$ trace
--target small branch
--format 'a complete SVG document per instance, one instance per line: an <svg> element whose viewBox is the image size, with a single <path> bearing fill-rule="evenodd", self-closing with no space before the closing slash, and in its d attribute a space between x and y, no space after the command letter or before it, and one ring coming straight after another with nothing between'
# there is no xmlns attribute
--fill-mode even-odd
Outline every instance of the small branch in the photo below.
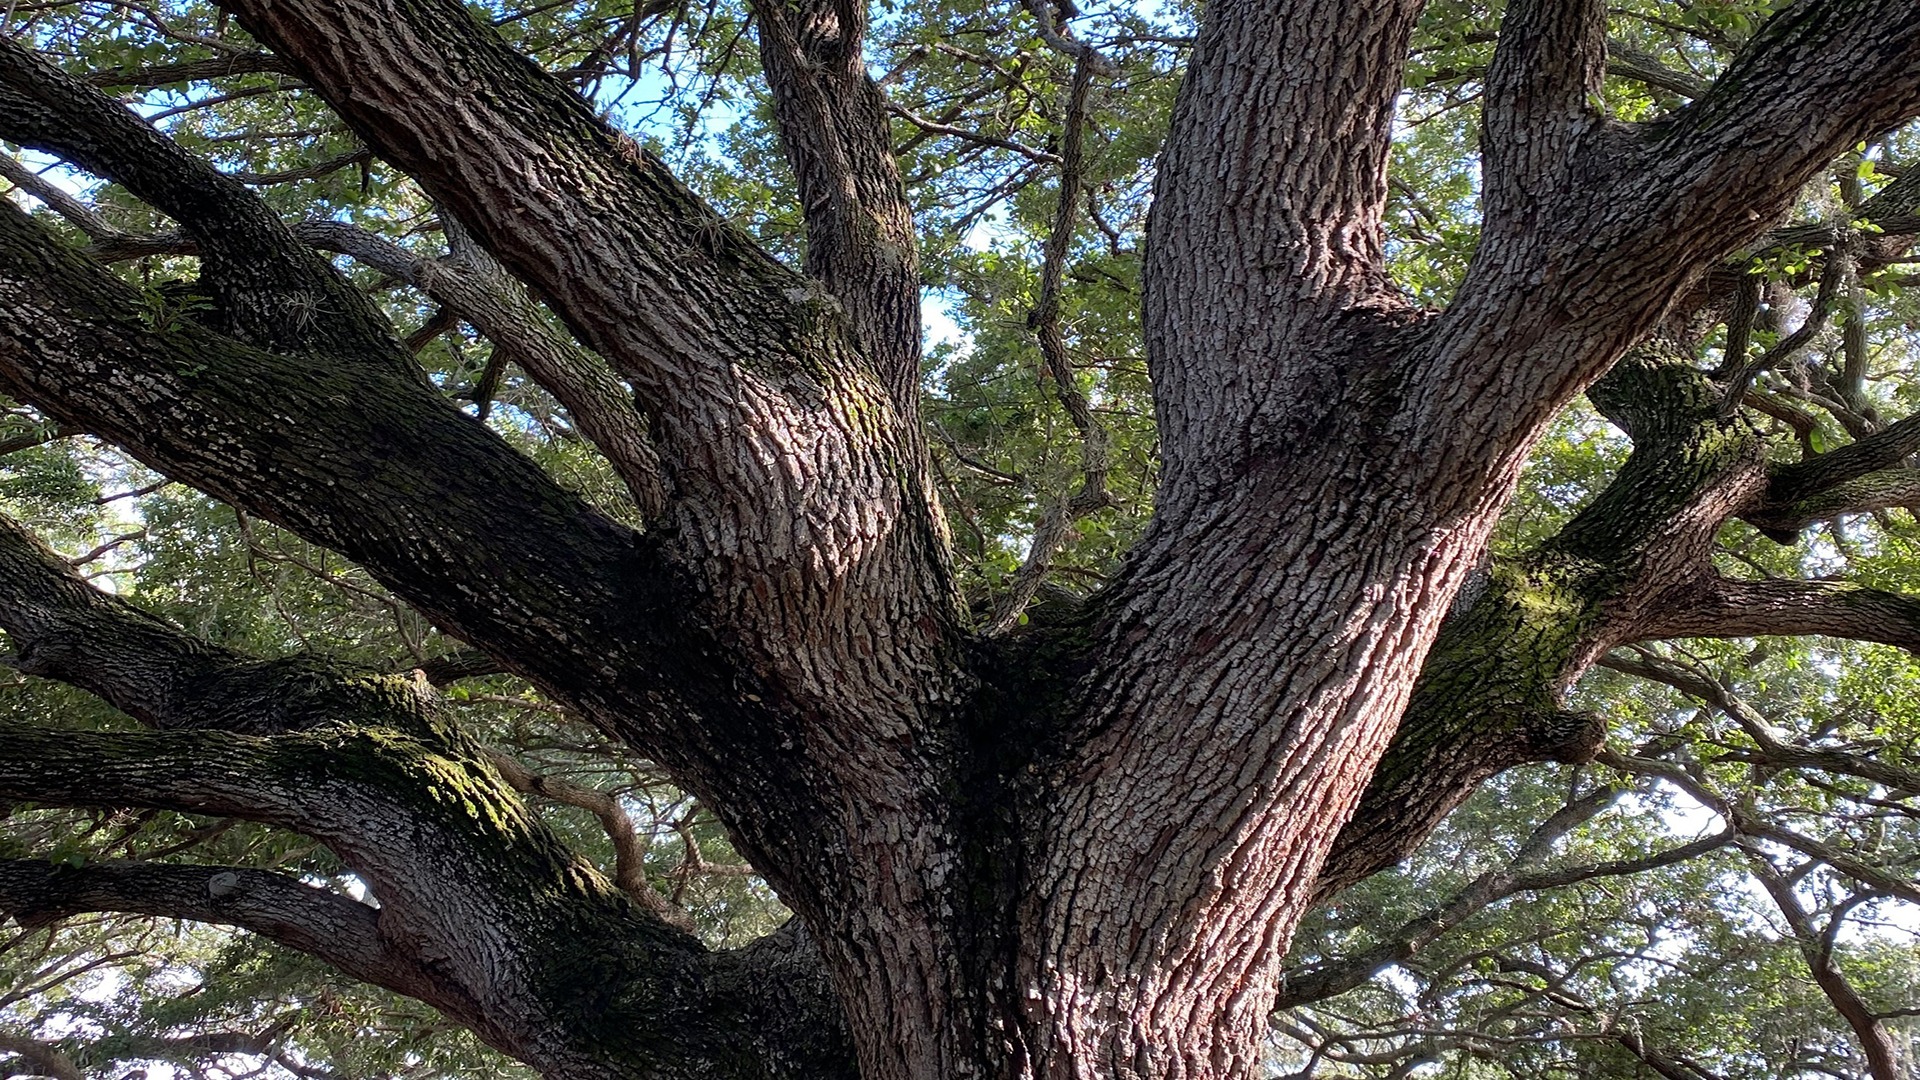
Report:
<svg viewBox="0 0 1920 1080"><path fill-rule="evenodd" d="M133 87L147 88L186 82L193 82L254 73L293 74L291 66L272 53L256 52L252 53L232 53L203 60L149 66L112 69L94 72L84 76L87 82L102 88Z"/></svg>
<svg viewBox="0 0 1920 1080"><path fill-rule="evenodd" d="M371 151L363 148L305 166L263 173L241 171L225 174L232 179L253 186L269 186L297 181L317 179L356 165L365 165L373 160Z"/></svg>
<svg viewBox="0 0 1920 1080"><path fill-rule="evenodd" d="M1089 97L1096 64L1090 56L1077 59L1068 97L1059 193L1053 222L1043 249L1040 295L1028 317L1058 399L1081 438L1082 482L1077 490L1051 507L1036 526L1025 561L996 605L987 627L988 634L999 634L1014 626L1044 579L1045 574L1073 522L1114 505L1106 484L1110 469L1110 435L1092 413L1085 394L1079 389L1061 326L1060 291L1065 264L1075 229L1085 172L1083 156Z"/></svg>
<svg viewBox="0 0 1920 1080"><path fill-rule="evenodd" d="M1446 903L1406 923L1386 941L1355 957L1324 962L1288 978L1277 1007L1286 1008L1323 1000L1358 986L1387 966L1407 960L1476 913L1501 900L1525 892L1537 892L1605 877L1629 876L1688 861L1724 847L1736 838L1730 829L1643 857L1522 874L1518 871L1541 860L1561 837L1606 809L1620 793L1608 789L1567 805L1539 825L1505 867L1482 874Z"/></svg>
<svg viewBox="0 0 1920 1080"><path fill-rule="evenodd" d="M1595 760L1624 772L1657 777L1677 787L1701 805L1719 816L1741 835L1773 841L1824 863L1840 873L1888 895L1920 906L1920 885L1901 879L1825 843L1792 831L1757 816L1753 812L1713 791L1699 778L1677 764L1605 750Z"/></svg>
<svg viewBox="0 0 1920 1080"><path fill-rule="evenodd" d="M103 557L128 543L147 538L147 531L145 528L113 537L76 557L66 560L70 566L77 568L85 566Z"/></svg>
<svg viewBox="0 0 1920 1080"><path fill-rule="evenodd" d="M664 511L667 497L663 469L656 447L630 391L600 358L551 326L537 305L494 259L471 242L450 217L442 218L452 253L441 259L424 258L370 232L340 222L310 221L295 227L295 234L318 249L343 253L370 267L419 288L495 343L496 357L513 359L570 413L582 434L604 454L647 520L656 520Z"/></svg>
<svg viewBox="0 0 1920 1080"><path fill-rule="evenodd" d="M1606 74L1637 81L1648 86L1669 91L1686 98L1696 98L1707 92L1712 84L1687 72L1671 68L1651 54L1635 48L1615 39L1609 39L1606 48Z"/></svg>
<svg viewBox="0 0 1920 1080"><path fill-rule="evenodd" d="M1022 0L1025 7L1035 20L1037 32L1044 43L1054 51L1074 60L1077 68L1084 64L1090 73L1108 77L1119 75L1118 67L1091 45L1071 36L1071 31L1064 22L1056 23L1051 0Z"/></svg>
<svg viewBox="0 0 1920 1080"><path fill-rule="evenodd" d="M67 220L92 240L105 242L125 235L109 223L94 210L18 160L0 153L0 176L32 196Z"/></svg>
<svg viewBox="0 0 1920 1080"><path fill-rule="evenodd" d="M1834 1008L1851 1027L1866 1059L1873 1080L1901 1080L1897 1053L1892 1037L1832 960L1831 938L1843 917L1837 912L1825 932L1818 931L1794 894L1793 887L1759 849L1743 843L1751 874L1758 880L1788 924L1814 980Z"/></svg>
<svg viewBox="0 0 1920 1080"><path fill-rule="evenodd" d="M507 670L496 660L484 653L476 650L464 650L432 658L413 666L429 684L435 687L443 687L460 679L498 674Z"/></svg>
<svg viewBox="0 0 1920 1080"><path fill-rule="evenodd" d="M1517 870L1540 860L1570 831L1601 813L1622 794L1619 789L1603 789L1567 804L1537 826L1506 865L1481 875L1444 904L1409 921L1386 940L1355 957L1320 963L1299 973L1289 973L1274 1008L1289 1008L1328 998L1360 985L1386 966L1405 960L1469 917L1512 892Z"/></svg>
<svg viewBox="0 0 1920 1080"><path fill-rule="evenodd" d="M1824 328L1838 298L1840 287L1849 275L1850 258L1837 247L1829 250L1810 313L1800 326L1757 359L1749 363L1729 350L1725 364L1738 364L1730 381L1722 411L1729 415L1738 406L1759 375L1796 356Z"/></svg>
<svg viewBox="0 0 1920 1080"><path fill-rule="evenodd" d="M1811 413L1758 389L1749 389L1743 399L1743 404L1767 416L1786 424L1794 433L1805 456L1812 457L1815 453L1813 435L1820 421Z"/></svg>
<svg viewBox="0 0 1920 1080"><path fill-rule="evenodd" d="M56 425L51 428L14 437L10 439L0 440L0 457L60 440L80 433L78 429L65 425Z"/></svg>
<svg viewBox="0 0 1920 1080"><path fill-rule="evenodd" d="M671 903L648 883L644 864L645 848L629 815L616 796L551 777L535 774L509 755L489 749L487 758L508 785L524 794L532 794L591 813L599 820L615 851L614 883L635 902L675 926L690 931L695 927L691 916Z"/></svg>
<svg viewBox="0 0 1920 1080"><path fill-rule="evenodd" d="M980 145L1008 150L1041 164L1058 164L1061 160L1060 156L1015 141L986 133L945 124L923 116L897 104L889 103L888 110L891 115L898 117L927 133L944 135Z"/></svg>

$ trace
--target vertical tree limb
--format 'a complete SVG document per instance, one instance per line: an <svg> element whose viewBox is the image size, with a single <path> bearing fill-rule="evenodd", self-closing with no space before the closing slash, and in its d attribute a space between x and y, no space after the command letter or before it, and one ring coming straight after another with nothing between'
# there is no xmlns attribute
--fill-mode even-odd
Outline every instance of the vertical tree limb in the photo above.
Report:
<svg viewBox="0 0 1920 1080"><path fill-rule="evenodd" d="M1099 59L1089 52L1075 59L1064 122L1059 187L1054 218L1043 246L1039 294L1026 322L1034 333L1057 398L1080 437L1082 478L1076 490L1047 506L1036 524L1026 558L997 602L984 630L990 635L1002 633L1014 625L1038 589L1069 528L1076 521L1114 505L1106 484L1110 468L1109 433L1093 414L1086 394L1081 390L1061 326L1060 293L1066 260L1076 228L1085 175L1084 146L1089 94Z"/></svg>

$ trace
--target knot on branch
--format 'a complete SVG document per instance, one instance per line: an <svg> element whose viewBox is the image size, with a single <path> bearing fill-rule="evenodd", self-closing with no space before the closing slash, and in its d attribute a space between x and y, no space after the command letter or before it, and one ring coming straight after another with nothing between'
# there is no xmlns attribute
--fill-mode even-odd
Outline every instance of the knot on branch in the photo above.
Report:
<svg viewBox="0 0 1920 1080"><path fill-rule="evenodd" d="M1590 401L1603 417L1625 431L1636 444L1693 431L1701 424L1719 418L1725 390L1706 373L1693 366L1692 357L1676 342L1654 337L1628 353L1586 392Z"/></svg>
<svg viewBox="0 0 1920 1080"><path fill-rule="evenodd" d="M1549 760L1570 765L1592 762L1605 746L1606 722L1598 713L1586 710L1557 710L1531 717L1525 729L1530 751L1537 755L1533 760Z"/></svg>

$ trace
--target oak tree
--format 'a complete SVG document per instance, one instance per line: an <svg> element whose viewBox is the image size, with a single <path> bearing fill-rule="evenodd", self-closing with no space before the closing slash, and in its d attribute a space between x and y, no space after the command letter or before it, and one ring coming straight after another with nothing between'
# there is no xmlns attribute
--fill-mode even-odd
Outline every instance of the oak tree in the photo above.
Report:
<svg viewBox="0 0 1920 1080"><path fill-rule="evenodd" d="M1034 54L960 56L1011 87L1036 56L1061 70L1056 139L1044 148L892 100L932 45L872 56L873 11L823 0L751 4L751 33L793 195L794 231L742 229L486 16L450 0L222 0L208 56L90 71L54 62L65 40L42 27L0 43L0 138L110 183L131 202L89 201L10 158L6 176L52 214L0 207L0 387L59 437L82 432L243 515L348 561L414 619L468 648L382 668L311 649L259 655L93 584L16 521L0 525L0 617L17 671L86 691L126 719L87 727L21 713L0 726L0 800L241 820L310 838L366 887L359 896L253 863L61 860L30 850L0 859L0 907L28 928L82 912L144 913L242 928L424 1004L546 1076L1250 1077L1276 1009L1350 986L1420 942L1416 927L1373 956L1281 974L1292 934L1308 912L1407 855L1488 778L1524 762L1593 762L1686 784L1726 819L1876 1076L1898 1067L1884 1021L1832 964L1833 941L1761 843L1781 844L1892 895L1912 886L1720 796L1658 746L1606 749L1603 718L1568 704L1568 688L1601 660L1702 698L1747 727L1756 769L1818 763L1901 793L1913 766L1787 740L1711 678L1639 643L1819 634L1920 650L1920 604L1890 588L1731 567L1720 538L1748 526L1781 545L1838 516L1912 506L1920 421L1885 417L1868 384L1862 279L1905 260L1920 208L1920 170L1858 180L1827 221L1781 224L1836 161L1920 114L1920 16L1901 0L1799 0L1730 35L1704 75L1611 40L1605 4L1510 0L1471 73L1480 132L1472 233L1444 290L1394 278L1389 161L1425 5L1411 0L1222 0L1200 16L1154 162L1133 324L1152 383L1151 470L1120 460L1146 437L1115 428L1064 323L1070 251L1087 228L1113 235L1087 162L1090 94L1124 69L1058 5L1018 13ZM955 541L949 463L994 474L927 412L920 190L901 158L935 135L1006 152L1045 172L1042 236L1022 324L1061 415L1071 481L1033 501L1019 562L987 575L963 556L1005 543L1003 523ZM601 873L527 799L557 797L618 827L619 801L546 781L457 722L446 687L504 670L695 797L796 919L735 949L703 945L626 849ZM300 96L355 143L312 176L394 171L432 204L433 251L336 217L296 220L243 176L104 91L235 77ZM1532 448L1581 392L1633 449L1579 512L1493 555L1488 546ZM584 491L483 421L508 362L550 399L612 485ZM1061 553L1151 471L1151 510L1091 591L1049 587ZM432 379L417 352L456 322L491 344L471 388ZM1431 925L1538 883L1515 872L1476 880ZM399 284L431 301L424 327L402 337L379 293ZM1539 826L1547 845L1606 802L1590 792ZM1665 99L1630 112L1607 95L1610 77L1660 89ZM1612 1042L1669 1076L1672 1056L1622 1028ZM1832 322L1843 338L1832 370L1800 359ZM600 71L638 32L626 28L585 50ZM1797 285L1814 294L1795 324L1781 314Z"/></svg>

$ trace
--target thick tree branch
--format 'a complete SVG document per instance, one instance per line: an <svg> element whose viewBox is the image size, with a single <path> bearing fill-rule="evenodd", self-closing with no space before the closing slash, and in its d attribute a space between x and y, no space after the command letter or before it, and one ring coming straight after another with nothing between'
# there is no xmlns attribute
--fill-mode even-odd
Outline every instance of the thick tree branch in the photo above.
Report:
<svg viewBox="0 0 1920 1080"><path fill-rule="evenodd" d="M1640 629L1639 640L1680 637L1732 637L1819 634L1890 645L1920 653L1920 600L1847 582L1774 579L1747 581L1710 574L1676 591Z"/></svg>
<svg viewBox="0 0 1920 1080"><path fill-rule="evenodd" d="M693 413L709 426L679 452L687 458L717 430L739 426L741 399L773 388L748 389L734 364L747 358L778 366L782 380L813 381L801 360L806 347L841 334L842 315L804 280L781 267L679 183L658 159L596 118L589 106L449 0L392 0L363 4L231 0L223 5L309 81L379 154L409 174L600 353L632 379L648 411L669 421ZM458 56L450 87L448 56Z"/></svg>
<svg viewBox="0 0 1920 1080"><path fill-rule="evenodd" d="M1562 696L1594 660L1613 646L1643 633L1646 620L1660 618L1671 585L1702 573L1722 523L1765 484L1765 446L1760 434L1742 419L1721 416L1722 388L1671 344L1655 340L1634 351L1589 392L1597 408L1631 435L1635 448L1614 479L1555 535L1524 556L1493 560L1443 625L1397 730L1352 820L1343 828L1314 888L1318 902L1405 856L1488 776L1527 761L1586 761L1600 748L1604 727L1597 716L1565 710Z"/></svg>
<svg viewBox="0 0 1920 1080"><path fill-rule="evenodd" d="M1668 121L1633 130L1593 122L1555 157L1562 182L1537 185L1507 212L1490 186L1486 228L1472 264L1446 315L1434 325L1418 363L1446 391L1416 411L1420 423L1442 433L1458 429L1454 413L1489 394L1517 405L1509 420L1516 442L1494 435L1448 463L1471 475L1509 477L1526 440L1554 409L1631 347L1696 276L1757 239L1787 211L1805 183L1851 145L1920 113L1920 30L1904 0L1804 0L1775 16L1709 92ZM1489 170L1504 153L1534 154L1532 147L1496 147L1489 129Z"/></svg>
<svg viewBox="0 0 1920 1080"><path fill-rule="evenodd" d="M1771 497L1759 507L1742 513L1742 518L1773 539L1789 543L1803 529L1816 522L1831 520L1843 514L1864 513L1894 508L1920 509L1920 468L1902 467L1868 473L1849 480L1835 482L1814 493L1786 503L1776 503Z"/></svg>
<svg viewBox="0 0 1920 1080"><path fill-rule="evenodd" d="M84 1080L83 1075L71 1057L55 1045L0 1031L0 1051L14 1054L36 1069L25 1074L49 1077L53 1080ZM11 1076L23 1075L18 1071L10 1068L0 1075ZM10 1063L0 1062L0 1068Z"/></svg>
<svg viewBox="0 0 1920 1080"><path fill-rule="evenodd" d="M1274 4L1229 0L1210 6L1193 52L1158 173L1146 247L1144 311L1164 464L1160 499L1176 514L1218 474L1230 475L1267 433L1310 431L1336 403L1333 341L1343 358L1356 339L1399 322L1410 306L1388 279L1383 256L1387 158L1392 112L1420 3L1408 0Z"/></svg>
<svg viewBox="0 0 1920 1080"><path fill-rule="evenodd" d="M446 724L431 693L408 678L360 672L303 656L262 662L211 645L168 626L125 601L95 589L18 525L0 516L0 623L15 643L17 668L88 689L148 724L164 729L201 729L255 735L379 728L417 739L439 740ZM617 852L616 885L656 915L666 917L671 910L646 881L637 837L625 812L611 796L538 777L503 755L488 753L483 758L515 790L542 794L589 810L604 821ZM276 810L264 803L252 809L218 808L209 811L243 819L256 812L277 815L263 820L298 829L309 816L295 804ZM191 778L181 775L182 798L194 798ZM233 768L243 780L262 770ZM107 806L120 801L103 792ZM558 844L541 834L550 850Z"/></svg>
<svg viewBox="0 0 1920 1080"><path fill-rule="evenodd" d="M68 916L91 912L120 912L190 920L245 929L324 961L350 976L438 1005L431 975L395 952L381 937L377 909L278 873L240 867L113 863L67 866L30 860L0 859L0 910L26 927L42 926Z"/></svg>
<svg viewBox="0 0 1920 1080"><path fill-rule="evenodd" d="M1871 474L1893 468L1920 450L1920 415L1899 421L1878 432L1831 451L1779 468L1774 474L1769 485L1764 513L1778 509L1789 511L1794 505Z"/></svg>
<svg viewBox="0 0 1920 1080"><path fill-rule="evenodd" d="M1522 214L1555 186L1563 185L1587 136L1606 122L1596 105L1606 67L1606 4L1600 0L1519 0L1509 3L1502 18L1497 46L1487 76L1483 109L1487 228L1498 230L1514 227L1508 217Z"/></svg>
<svg viewBox="0 0 1920 1080"><path fill-rule="evenodd" d="M537 469L435 395L398 347L405 371L308 350L292 356L250 347L203 327L188 312L154 308L102 268L65 249L12 206L0 207L0 385L59 419L77 422L178 478L344 553L448 631L483 648L657 761L733 828L736 843L831 941L832 918L872 918L872 908L850 899L924 901L918 873L951 846L939 809L952 796L939 756L946 734L929 730L959 699L964 676L953 661L959 609L921 457L868 363L852 347L839 305L720 224L654 162L451 2L247 5L257 30L497 252L629 379L651 413L674 499L666 520L643 540L558 489ZM615 968L658 972L680 946L575 955L594 934L576 935L520 960L586 965L567 977L573 985L633 987ZM383 896L387 911L458 919ZM472 883L443 891L524 903ZM433 941L457 940L450 924L420 931ZM623 934L633 950L665 928ZM637 1018L641 1026L671 1025L665 1014ZM459 866L415 876L443 881ZM578 913L540 913L541 926Z"/></svg>
<svg viewBox="0 0 1920 1080"><path fill-rule="evenodd" d="M112 733L38 730L0 726L0 799L46 805L155 807L266 822L313 836L337 852L380 899L378 933L405 962L431 974L425 988L397 979L382 983L424 999L518 1058L573 1075L609 1075L599 1050L579 1037L609 1024L647 1037L653 1050L641 1064L667 1076L692 1075L737 1052L744 1035L714 1017L738 1016L768 989L736 982L710 987L703 982L706 959L693 939L641 912L559 844L470 746L395 731L346 727L265 738L210 732ZM217 908L225 882L196 879Z"/></svg>
<svg viewBox="0 0 1920 1080"><path fill-rule="evenodd" d="M669 907L646 883L630 820L609 797L546 781L470 743L453 730L422 682L293 658L262 663L199 642L80 580L60 559L9 522L0 521L0 622L21 652L20 666L100 692L134 715L174 730L126 733L52 731L0 725L0 801L88 807L152 807L264 822L315 837L340 855L380 898L379 930L391 971L370 971L352 955L307 949L354 975L426 1000L523 1060L550 1062L592 1053L577 1040L594 1026L563 1015L580 1008L639 1030L675 1031L688 1025L679 1008L762 1015L771 996L807 994L754 982L735 960L714 970L718 983L702 982L703 957L692 939L658 921ZM612 884L575 857L514 795L515 787L563 799L601 815L620 850ZM828 1013L782 1029L791 1046L763 1031L752 1036L774 1062L799 1047L844 1062L844 1036ZM711 1021L707 1032L657 1054L666 1075L731 1053L743 1035ZM147 911L201 919L194 910L112 906L99 887L88 894L99 910ZM237 917L212 919L257 930L300 949L309 942ZM585 1000L570 1001L582 971L602 965ZM231 880L213 879L211 903L218 907ZM13 906L32 915L52 908L29 900ZM336 947L365 953L344 931ZM788 978L818 977L789 963ZM0 897L7 896L5 864L0 864Z"/></svg>
<svg viewBox="0 0 1920 1080"><path fill-rule="evenodd" d="M1805 0L1780 10L1739 54L1710 90L1670 119L1645 130L1648 158L1638 176L1628 178L1629 193L1649 200L1638 208L1648 222L1663 223L1645 239L1659 242L1714 237L1712 247L1727 253L1748 243L1786 211L1805 179L1817 174L1853 142L1873 136L1920 112L1920 82L1912 75L1920 57L1920 30L1901 3ZM1897 229L1907 209L1902 191L1869 201L1861 211ZM1677 234L1664 225L1685 222Z"/></svg>
<svg viewBox="0 0 1920 1080"><path fill-rule="evenodd" d="M300 348L323 344L341 355L417 371L397 350L385 322L363 295L292 234L267 205L240 183L187 153L104 93L36 56L11 39L0 40L0 136L52 153L115 181L180 222L198 244L203 260L202 279L224 327L242 339L260 345Z"/></svg>
<svg viewBox="0 0 1920 1080"><path fill-rule="evenodd" d="M1920 58L1920 31L1906 5L1882 0L1804 0L1786 7L1768 21L1706 95L1681 110L1661 136L1670 163L1686 169L1702 183L1686 193L1700 199L1716 188L1731 196L1730 186L1756 176L1806 175L1805 169L1824 167L1838 152L1836 146L1882 131L1920 111L1920 82L1913 75ZM1750 210L1762 221L1772 221L1791 194L1774 188L1764 199L1714 208L1717 214ZM1700 173L1696 163L1703 152L1716 159L1718 179Z"/></svg>
<svg viewBox="0 0 1920 1080"><path fill-rule="evenodd" d="M1735 512L1779 533L1822 513L1900 504L1910 495L1903 471L1887 470L1920 446L1920 428L1908 422L1806 463L1775 470L1762 497L1752 472L1764 450L1759 433L1739 422L1714 419L1723 388L1681 356L1665 366L1674 384L1656 393L1634 358L1624 362L1590 393L1603 413L1634 436L1636 451L1619 477L1555 539L1534 555L1568 560L1564 567L1514 593L1513 567L1497 566L1443 629L1420 686L1361 808L1336 844L1316 893L1323 899L1379 866L1370 855L1395 850L1391 837L1418 838L1483 777L1515 763L1557 756L1508 733L1534 731L1546 739L1593 729L1556 709L1557 693L1612 644L1692 632L1829 632L1906 645L1912 618L1900 598L1840 585L1777 586L1792 595L1726 597L1705 561L1720 523ZM1554 610L1551 629L1521 632L1525 618L1491 626L1516 596L1532 596L1524 610ZM1659 528L1678 530L1647 550L1652 559L1632 568L1617 558ZM1555 606L1583 591L1566 587L1590 571L1604 606ZM1473 625L1502 643L1482 651L1469 645ZM1538 663L1554 641L1568 648L1564 663ZM1715 462L1744 462L1743 471L1720 473ZM1898 192L1884 206L1890 214L1906 205ZM1455 682L1449 673L1475 672Z"/></svg>
<svg viewBox="0 0 1920 1080"><path fill-rule="evenodd" d="M123 600L90 586L69 564L10 519L0 516L0 621L15 649L8 663L25 673L61 680L88 690L144 723L161 728L210 728L255 735L299 731L383 713L385 722L416 726L424 723L424 702L401 677L381 682L346 677L346 672L310 658L259 661L191 637Z"/></svg>
<svg viewBox="0 0 1920 1080"><path fill-rule="evenodd" d="M920 390L920 289L916 231L894 156L884 90L868 76L863 49L868 14L866 4L841 0L807 0L803 3L767 2L753 4L761 56L786 156L795 176L807 231L806 270L846 307L856 336L883 378L905 423L917 424Z"/></svg>
<svg viewBox="0 0 1920 1080"><path fill-rule="evenodd" d="M638 538L560 490L538 469L410 376L379 366L290 358L250 348L151 307L112 274L69 252L9 205L0 209L0 379L13 394L119 445L149 464L344 553L444 626L549 685L568 687L587 710L623 693L611 683L640 675L659 654L646 643L688 642L682 632L685 604L659 588L668 579ZM650 685L632 688L638 700L676 707Z"/></svg>
<svg viewBox="0 0 1920 1080"><path fill-rule="evenodd" d="M862 801L898 807L904 786L938 800L935 719L958 694L952 656L961 613L917 429L903 423L841 303L814 281L780 266L680 185L657 159L607 127L576 94L532 65L454 0L225 0L254 35L291 63L379 154L406 172L634 386L665 462L671 506L655 536L660 554L683 573L667 626L700 622L722 640L681 641L707 672L694 676L712 725L701 724L683 704L688 672L657 678L621 652L648 635L633 617L633 584L566 593L629 624L592 627L570 612L555 619L572 644L555 654L559 696L593 716L596 702L578 687L580 668L621 680L647 722L624 732L742 830L735 838L790 896L800 876L841 883L847 868L827 869L843 840L785 835L793 827L851 836L882 827ZM843 813L792 812L794 791L804 805L842 807ZM799 715L827 738L795 740ZM487 647L525 659L533 652L490 640ZM587 641L611 649L607 656L580 655ZM618 540L600 557L620 560Z"/></svg>

